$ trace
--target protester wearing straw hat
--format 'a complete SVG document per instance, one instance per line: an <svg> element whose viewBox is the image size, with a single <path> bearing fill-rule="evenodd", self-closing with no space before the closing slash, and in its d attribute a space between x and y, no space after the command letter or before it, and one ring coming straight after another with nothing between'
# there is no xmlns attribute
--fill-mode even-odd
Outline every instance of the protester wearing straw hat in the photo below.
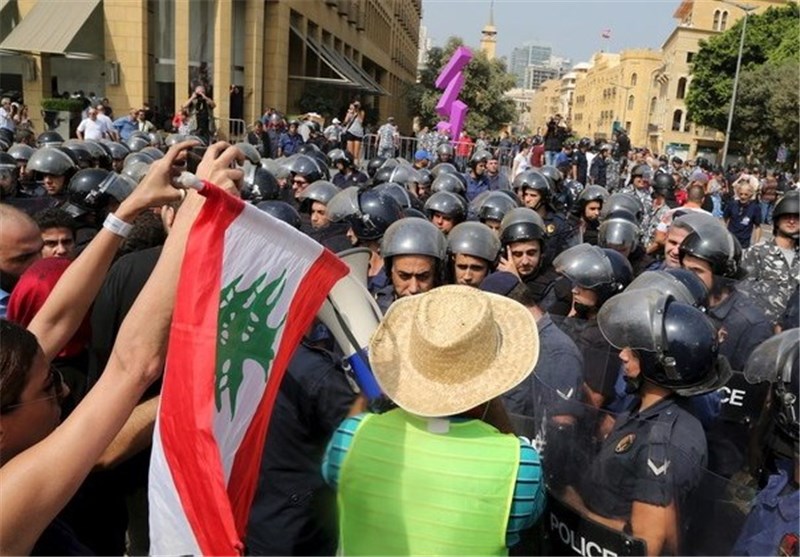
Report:
<svg viewBox="0 0 800 557"><path fill-rule="evenodd" d="M345 420L334 435L323 462L323 477L338 491L340 548L342 554L381 555L505 555L519 540L520 531L532 525L543 509L544 490L538 453L525 442L488 424L490 412L502 411L502 404L495 399L527 378L538 360L539 344L535 321L527 308L512 300L465 286L455 285L438 288L424 294L401 298L392 305L373 336L369 348L371 367L382 390L399 407L383 414L363 414Z"/></svg>

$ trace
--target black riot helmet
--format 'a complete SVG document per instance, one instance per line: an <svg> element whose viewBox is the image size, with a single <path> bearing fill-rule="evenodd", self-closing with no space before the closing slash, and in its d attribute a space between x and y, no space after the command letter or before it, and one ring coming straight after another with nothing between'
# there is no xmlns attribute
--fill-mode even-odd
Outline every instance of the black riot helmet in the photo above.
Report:
<svg viewBox="0 0 800 557"><path fill-rule="evenodd" d="M48 131L40 134L37 138L37 147L54 146L59 146L64 143L64 139L58 132L52 131Z"/></svg>
<svg viewBox="0 0 800 557"><path fill-rule="evenodd" d="M676 188L676 184L672 174L665 172L658 172L655 176L651 185L654 193L665 197L670 197Z"/></svg>
<svg viewBox="0 0 800 557"><path fill-rule="evenodd" d="M768 446L777 456L789 459L796 459L800 453L800 387L800 329L794 328L785 331L762 342L750 355L744 369L744 377L750 384L770 383L772 391L769 409L770 413L771 431L764 440Z"/></svg>
<svg viewBox="0 0 800 557"><path fill-rule="evenodd" d="M357 187L349 187L335 195L327 205L329 218L334 222L341 221L348 223L359 240L366 241L380 239L392 223L402 218L403 214L400 204L388 193L371 190L362 190Z"/></svg>
<svg viewBox="0 0 800 557"><path fill-rule="evenodd" d="M643 379L684 396L707 393L719 388L729 381L732 371L724 357L720 356L716 330L713 325L700 310L677 300L673 296L650 289L625 292L608 301L599 311L597 321L601 332L609 343L619 349L631 348L639 355Z"/></svg>
<svg viewBox="0 0 800 557"><path fill-rule="evenodd" d="M99 216L108 206L109 202L115 201L120 203L131 194L136 186L134 180L123 174L118 174L97 168L90 168L78 171L69 182L67 189L69 196L68 202L62 208L72 216L77 218L87 213L93 212Z"/></svg>
<svg viewBox="0 0 800 557"><path fill-rule="evenodd" d="M439 213L451 218L456 225L466 219L467 206L465 200L460 196L448 191L437 191L430 196L425 202L424 209L430 219L434 213Z"/></svg>
<svg viewBox="0 0 800 557"><path fill-rule="evenodd" d="M433 177L430 170L424 168L420 169L416 169L419 176L419 186L426 189L430 189L434 178Z"/></svg>
<svg viewBox="0 0 800 557"><path fill-rule="evenodd" d="M544 165L537 171L547 178L551 185L551 191L556 192L561 191L564 179L563 174L556 167L548 165Z"/></svg>
<svg viewBox="0 0 800 557"><path fill-rule="evenodd" d="M391 180L391 176L395 168L394 166L383 166L377 170L372 178L372 184L377 185L387 183Z"/></svg>
<svg viewBox="0 0 800 557"><path fill-rule="evenodd" d="M132 152L138 152L150 146L150 141L147 136L137 135L132 135L124 142L128 149Z"/></svg>
<svg viewBox="0 0 800 557"><path fill-rule="evenodd" d="M341 162L346 167L350 167L354 166L354 158L352 154L348 151L344 149L337 148L329 151L327 155L331 165L336 166L337 163ZM372 162L370 160L370 165ZM372 177L372 174L369 175Z"/></svg>
<svg viewBox="0 0 800 557"><path fill-rule="evenodd" d="M517 242L538 240L542 245L542 251L544 251L545 231L545 225L543 219L532 209L525 207L517 207L507 212L501 222L500 233L500 238L503 248Z"/></svg>
<svg viewBox="0 0 800 557"><path fill-rule="evenodd" d="M257 166L250 164L246 164L245 168L243 184L241 195L243 199L256 203L266 200L273 200L278 199L280 192L280 188L274 175L268 170L261 166Z"/></svg>
<svg viewBox="0 0 800 557"><path fill-rule="evenodd" d="M598 246L605 248L610 248L620 252L628 256L639 245L640 228L633 215L629 212L623 209L619 209L608 214L605 220L603 220L598 229Z"/></svg>
<svg viewBox="0 0 800 557"><path fill-rule="evenodd" d="M452 174L458 174L458 171L454 165L446 162L436 164L431 170L431 173L434 179L438 177L441 174L447 173Z"/></svg>
<svg viewBox="0 0 800 557"><path fill-rule="evenodd" d="M298 199L304 202L307 201L315 201L323 204L327 206L334 196L338 194L341 190L331 182L324 180L319 180L307 186L303 191L298 194Z"/></svg>
<svg viewBox="0 0 800 557"><path fill-rule="evenodd" d="M736 238L727 230L723 224L717 221L712 223L705 223L694 227L694 231L688 234L681 243L679 250L679 256L682 263L685 256L689 255L705 261L709 264L714 275L733 280L740 280L747 274L740 264L742 252L741 246Z"/></svg>
<svg viewBox="0 0 800 557"><path fill-rule="evenodd" d="M440 272L442 265L446 259L447 241L443 233L430 221L417 218L403 218L393 223L386 231L381 242L381 252L388 275L391 271L392 258L401 255L415 255L428 256L435 259Z"/></svg>
<svg viewBox="0 0 800 557"><path fill-rule="evenodd" d="M778 218L788 215L794 215L796 218L800 212L800 192L795 190L786 193L775 205L772 216L774 225L773 234L775 236L782 234L779 230L778 225ZM796 242L798 239L798 232L791 236Z"/></svg>
<svg viewBox="0 0 800 557"><path fill-rule="evenodd" d="M455 154L453 146L450 142L446 142L441 144L436 148L436 152L439 158L446 156L452 158Z"/></svg>
<svg viewBox="0 0 800 557"><path fill-rule="evenodd" d="M380 184L374 187L374 191L386 193L395 199L404 211L412 206L411 197L407 189L401 184L393 182L389 182Z"/></svg>
<svg viewBox="0 0 800 557"><path fill-rule="evenodd" d="M569 279L573 284L592 291L598 295L598 308L608 299L622 291L633 280L633 272L629 261L615 250L586 244L580 244L567 249L559 254L553 262L553 266L556 271Z"/></svg>
<svg viewBox="0 0 800 557"><path fill-rule="evenodd" d="M492 158L492 154L488 150L482 149L477 149L473 154L469 161L469 167L474 170L477 165L481 163L485 164Z"/></svg>
<svg viewBox="0 0 800 557"><path fill-rule="evenodd" d="M419 183L421 176L417 169L409 164L399 164L391 169L388 182L392 183L396 183L406 187L410 187L414 184Z"/></svg>
<svg viewBox="0 0 800 557"><path fill-rule="evenodd" d="M490 191L482 200L479 206L477 206L475 212L479 220L483 222L490 220L501 222L507 213L511 210L521 206L517 198L502 191Z"/></svg>
<svg viewBox="0 0 800 557"><path fill-rule="evenodd" d="M130 154L130 150L123 144L116 142L111 141L107 141L103 143L105 144L111 154L112 160L123 160Z"/></svg>
<svg viewBox="0 0 800 557"><path fill-rule="evenodd" d="M498 259L501 245L499 239L492 229L481 223L472 221L460 223L453 228L447 236L448 252L453 255L462 254L480 258L486 260L492 268Z"/></svg>
<svg viewBox="0 0 800 557"><path fill-rule="evenodd" d="M69 140L63 144L60 148L68 152L76 162L78 167L81 169L93 168L95 166L95 162L90 151L84 146L82 140Z"/></svg>
<svg viewBox="0 0 800 557"><path fill-rule="evenodd" d="M75 159L66 151L59 147L50 146L37 149L28 161L27 170L46 175L61 176L71 177L78 169Z"/></svg>
<svg viewBox="0 0 800 557"><path fill-rule="evenodd" d="M552 192L551 185L551 181L546 178L543 174L534 170L527 170L518 174L514 179L512 183L512 187L514 191L519 191L523 192L528 189L532 189L539 192L543 203L548 203Z"/></svg>
<svg viewBox="0 0 800 557"><path fill-rule="evenodd" d="M369 178L373 178L375 174L383 165L387 159L382 156L378 156L371 159L367 164L366 172Z"/></svg>
<svg viewBox="0 0 800 557"><path fill-rule="evenodd" d="M635 195L627 193L618 192L610 195L603 205L600 218L604 219L608 217L609 213L622 209L627 211L633 215L637 224L641 223L644 213L644 208L641 201Z"/></svg>
<svg viewBox="0 0 800 557"><path fill-rule="evenodd" d="M283 201L273 200L268 200L257 203L255 207L264 212L281 221L282 221L299 230L302 224L300 215L296 209L291 205Z"/></svg>
<svg viewBox="0 0 800 557"><path fill-rule="evenodd" d="M587 149L591 148L593 144L591 139L587 137L584 137L579 140L578 145L579 148L583 148Z"/></svg>
<svg viewBox="0 0 800 557"><path fill-rule="evenodd" d="M445 191L460 195L463 195L466 191L466 187L463 178L460 174L444 173L440 173L433 181L431 185L431 191L435 193L438 192Z"/></svg>
<svg viewBox="0 0 800 557"><path fill-rule="evenodd" d="M13 145L8 149L7 154L11 156L18 162L27 162L35 152L35 149L27 144L18 143Z"/></svg>
<svg viewBox="0 0 800 557"><path fill-rule="evenodd" d="M610 194L606 188L598 185L587 185L577 197L577 202L573 206L573 213L579 216L582 216L588 203L593 202L599 202L603 206L605 202L610 196Z"/></svg>
<svg viewBox="0 0 800 557"><path fill-rule="evenodd" d="M307 155L300 154L290 158L287 162L287 169L294 175L298 175L302 177L307 181L311 183L324 178L324 174L320 167L320 163L313 158Z"/></svg>
<svg viewBox="0 0 800 557"><path fill-rule="evenodd" d="M655 290L662 293L672 295L677 301L691 305L705 312L707 308L709 292L702 280L693 272L678 268L653 271L645 271L634 279L625 290L625 292L636 290Z"/></svg>

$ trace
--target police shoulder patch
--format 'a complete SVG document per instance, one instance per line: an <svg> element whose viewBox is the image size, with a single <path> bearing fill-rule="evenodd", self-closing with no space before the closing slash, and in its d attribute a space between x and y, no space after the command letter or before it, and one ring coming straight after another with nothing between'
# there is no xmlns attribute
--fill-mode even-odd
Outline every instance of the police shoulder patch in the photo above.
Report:
<svg viewBox="0 0 800 557"><path fill-rule="evenodd" d="M556 230L556 226L553 224L551 223L546 225L546 231L548 235L552 235L555 231Z"/></svg>
<svg viewBox="0 0 800 557"><path fill-rule="evenodd" d="M637 436L633 433L631 433L620 439L615 448L615 453L619 454L627 452L632 446Z"/></svg>

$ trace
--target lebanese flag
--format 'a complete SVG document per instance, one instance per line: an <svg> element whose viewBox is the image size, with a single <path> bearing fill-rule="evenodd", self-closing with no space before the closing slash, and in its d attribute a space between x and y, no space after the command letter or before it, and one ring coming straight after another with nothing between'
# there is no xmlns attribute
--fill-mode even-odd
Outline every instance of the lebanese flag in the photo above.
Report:
<svg viewBox="0 0 800 557"><path fill-rule="evenodd" d="M207 199L190 233L184 257L170 335L160 406L154 432L149 485L150 555L242 555L247 521L257 482L265 437L277 392L289 360L332 286L349 271L344 263L332 253L292 227L207 183L200 193Z"/></svg>
<svg viewBox="0 0 800 557"><path fill-rule="evenodd" d="M610 29L605 29L601 31L601 37L605 39L610 39L611 37L612 30Z"/></svg>

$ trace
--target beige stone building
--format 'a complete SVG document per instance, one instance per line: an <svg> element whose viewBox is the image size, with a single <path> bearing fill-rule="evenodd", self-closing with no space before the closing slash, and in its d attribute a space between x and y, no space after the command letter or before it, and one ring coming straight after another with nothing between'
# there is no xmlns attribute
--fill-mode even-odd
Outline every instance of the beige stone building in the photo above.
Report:
<svg viewBox="0 0 800 557"><path fill-rule="evenodd" d="M39 131L42 127L39 111L41 100L58 92L83 90L109 99L118 116L147 102L167 119L188 97L195 84L205 83L218 105L214 115L220 119L239 118L252 123L268 106L289 114L301 112L302 100L322 96L331 107L331 115L342 117L350 101L359 98L373 120L393 115L402 129L412 127L403 94L416 77L422 0L0 0L0 53L0 85L5 89L21 89Z"/></svg>
<svg viewBox="0 0 800 557"><path fill-rule="evenodd" d="M544 135L548 120L554 115L560 113L561 107L561 97L562 79L551 79L542 83L536 90L530 105L530 128L534 134Z"/></svg>
<svg viewBox="0 0 800 557"><path fill-rule="evenodd" d="M618 53L596 53L583 79L577 82L574 89L572 112L572 127L576 136L585 136L597 140L610 139L614 129L625 127L633 145L644 145L647 138L649 106L647 101L650 97L653 78L663 63L659 52L647 49L632 49Z"/></svg>
<svg viewBox="0 0 800 557"><path fill-rule="evenodd" d="M647 138L646 145L652 150L686 159L703 156L714 162L717 158L724 141L724 134L719 131L698 126L688 120L685 102L686 95L691 85L691 62L694 55L699 49L699 42L728 29L746 14L744 10L732 3L716 0L683 0L673 15L678 22L675 28L662 45L663 67L653 78L651 85L652 93L649 98L650 111ZM788 4L786 0L748 0L741 3L755 7L754 13L760 13L770 7ZM736 153L732 150L731 155L735 157Z"/></svg>

